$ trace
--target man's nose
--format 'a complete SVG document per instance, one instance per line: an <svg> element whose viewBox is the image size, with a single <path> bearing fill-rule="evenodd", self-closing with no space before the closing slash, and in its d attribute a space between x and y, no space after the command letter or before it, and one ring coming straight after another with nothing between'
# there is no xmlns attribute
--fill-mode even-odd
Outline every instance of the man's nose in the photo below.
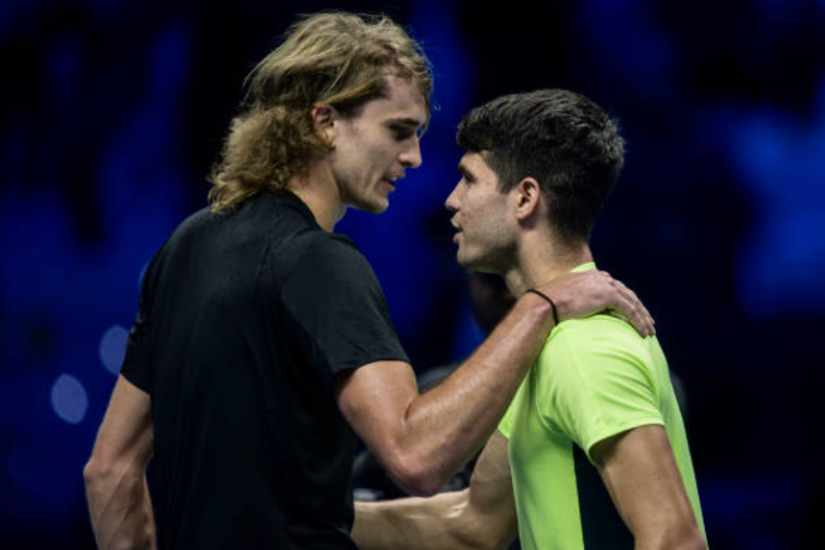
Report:
<svg viewBox="0 0 825 550"><path fill-rule="evenodd" d="M417 135L412 138L409 146L402 151L399 157L399 161L405 166L413 168L417 168L421 166L422 162L419 137Z"/></svg>
<svg viewBox="0 0 825 550"><path fill-rule="evenodd" d="M445 207L451 212L456 212L459 208L459 203L457 195L457 187L453 189L453 190L447 198L445 202Z"/></svg>

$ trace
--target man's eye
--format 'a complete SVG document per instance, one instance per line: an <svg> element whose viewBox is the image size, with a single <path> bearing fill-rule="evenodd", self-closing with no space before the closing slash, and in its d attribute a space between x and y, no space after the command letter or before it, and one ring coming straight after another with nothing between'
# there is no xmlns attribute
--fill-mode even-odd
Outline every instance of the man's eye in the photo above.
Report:
<svg viewBox="0 0 825 550"><path fill-rule="evenodd" d="M403 140L411 138L415 133L414 131L408 128L400 127L394 127L391 129L394 137L399 140Z"/></svg>

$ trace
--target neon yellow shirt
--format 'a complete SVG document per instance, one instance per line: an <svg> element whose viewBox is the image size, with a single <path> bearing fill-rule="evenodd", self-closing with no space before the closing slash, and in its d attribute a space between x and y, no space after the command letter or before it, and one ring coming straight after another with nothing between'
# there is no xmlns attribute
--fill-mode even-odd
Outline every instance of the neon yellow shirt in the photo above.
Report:
<svg viewBox="0 0 825 550"><path fill-rule="evenodd" d="M634 548L632 536L621 520L591 460L590 452L595 444L611 436L641 426L655 424L664 426L700 529L705 532L696 483L682 418L670 380L666 359L655 337L643 338L626 322L608 315L598 315L585 319L563 321L552 331L539 358L523 382L498 429L509 439L509 453L518 516L520 543L524 550L558 550ZM573 271L582 271L596 267L592 262L578 267Z"/></svg>

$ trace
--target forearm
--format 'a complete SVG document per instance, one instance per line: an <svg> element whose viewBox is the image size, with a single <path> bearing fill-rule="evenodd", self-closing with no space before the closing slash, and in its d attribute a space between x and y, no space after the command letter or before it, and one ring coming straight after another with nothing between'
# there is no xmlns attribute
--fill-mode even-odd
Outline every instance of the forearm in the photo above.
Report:
<svg viewBox="0 0 825 550"><path fill-rule="evenodd" d="M525 375L536 358L552 327L550 303L530 292L519 299L513 309L476 353L440 385L423 395L418 395L413 371L409 364L398 361L378 361L338 375L335 381L335 392L339 407L350 424L373 451L396 483L411 494L433 495L452 474L472 456L495 429ZM652 333L652 320L633 294L601 271L565 275L538 289L554 299L559 320L589 315L609 307L630 315L642 335Z"/></svg>
<svg viewBox="0 0 825 550"><path fill-rule="evenodd" d="M410 460L428 470L434 478L442 482L447 479L473 456L496 428L525 375L537 357L552 325L549 308L538 298L527 296L518 301L511 313L469 359L446 380L428 392L416 397L407 408L399 442L403 452Z"/></svg>
<svg viewBox="0 0 825 550"><path fill-rule="evenodd" d="M98 546L101 550L132 549L152 550L156 549L155 525L149 493L144 472L132 470L100 469L91 462L84 472L91 520L93 529Z"/></svg>
<svg viewBox="0 0 825 550"><path fill-rule="evenodd" d="M458 492L442 493L430 498L409 498L373 503L355 502L356 514L352 537L361 550L457 550L483 547L484 538L482 518L470 508L466 490Z"/></svg>

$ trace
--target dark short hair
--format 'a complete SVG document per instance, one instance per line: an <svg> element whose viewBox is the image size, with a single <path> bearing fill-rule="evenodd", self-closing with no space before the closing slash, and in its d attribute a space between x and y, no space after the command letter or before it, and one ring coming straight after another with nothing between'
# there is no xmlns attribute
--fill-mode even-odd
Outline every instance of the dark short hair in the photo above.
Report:
<svg viewBox="0 0 825 550"><path fill-rule="evenodd" d="M551 89L503 96L472 110L459 124L457 138L458 145L469 151L480 153L499 179L501 191L506 192L526 177L535 177L548 201L552 222L559 235L568 242L588 240L597 213L614 187L623 166L624 142L619 134L617 121L611 118L597 105L582 95L561 89Z"/></svg>

